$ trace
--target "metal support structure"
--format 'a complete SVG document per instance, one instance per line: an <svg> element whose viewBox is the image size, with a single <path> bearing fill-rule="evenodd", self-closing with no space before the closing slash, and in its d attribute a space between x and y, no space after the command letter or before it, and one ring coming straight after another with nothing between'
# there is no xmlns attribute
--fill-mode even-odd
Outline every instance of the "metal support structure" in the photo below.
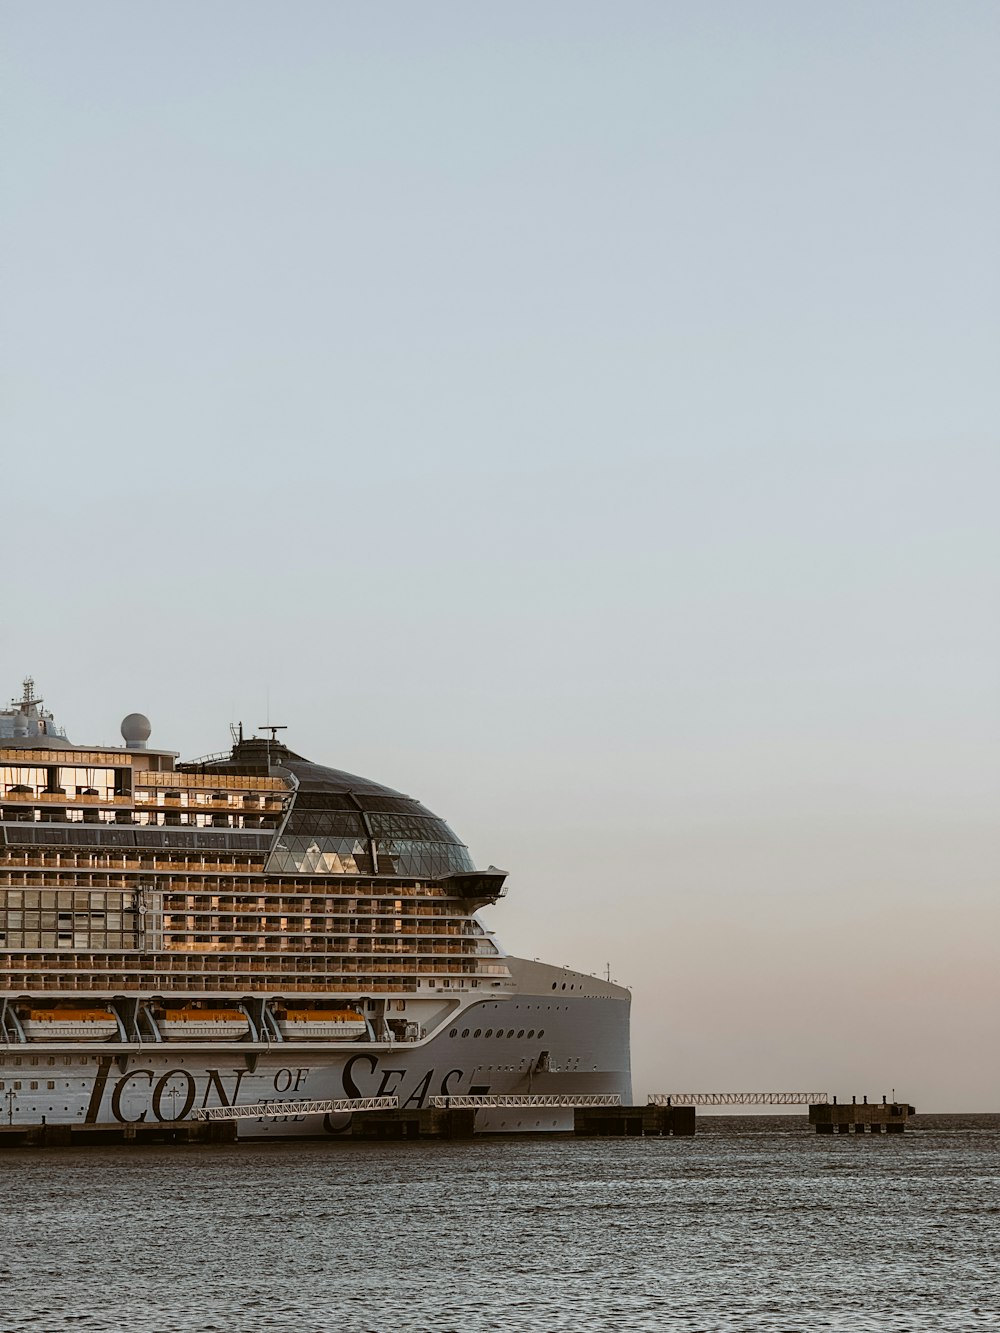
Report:
<svg viewBox="0 0 1000 1333"><path fill-rule="evenodd" d="M584 1095L492 1095L436 1096L430 1099L430 1105L437 1109L523 1109L546 1108L571 1109L593 1107L621 1107L620 1094Z"/></svg>
<svg viewBox="0 0 1000 1333"><path fill-rule="evenodd" d="M266 1040L266 1034L259 1034L256 1024L247 1004L241 1002L235 1007L247 1017L252 1041L259 1042Z"/></svg>
<svg viewBox="0 0 1000 1333"><path fill-rule="evenodd" d="M160 1032L150 1005L147 1003L142 1005L141 1010L145 1018L151 1034L155 1043L162 1043L164 1039Z"/></svg>
<svg viewBox="0 0 1000 1333"><path fill-rule="evenodd" d="M16 1036L18 1043L26 1043L27 1039L14 1006L10 1004L6 1011L6 1016L9 1020Z"/></svg>
<svg viewBox="0 0 1000 1333"><path fill-rule="evenodd" d="M116 1003L112 1001L108 1009L109 1015L114 1018L117 1026L119 1039L122 1045L128 1045L132 1044L125 1027L123 1020Z"/></svg>
<svg viewBox="0 0 1000 1333"><path fill-rule="evenodd" d="M266 1001L264 1001L261 1008L262 1018L262 1030L263 1040L281 1042L285 1040L275 1017Z"/></svg>
<svg viewBox="0 0 1000 1333"><path fill-rule="evenodd" d="M398 1110L399 1101L398 1096L384 1096L363 1098L339 1098L320 1100L278 1101L197 1109L192 1114L192 1119L214 1121L287 1118L292 1116L350 1112Z"/></svg>
<svg viewBox="0 0 1000 1333"><path fill-rule="evenodd" d="M648 1104L656 1106L724 1106L777 1105L782 1106L827 1104L830 1099L827 1092L722 1092L704 1093L681 1092L677 1093L656 1093L648 1095Z"/></svg>

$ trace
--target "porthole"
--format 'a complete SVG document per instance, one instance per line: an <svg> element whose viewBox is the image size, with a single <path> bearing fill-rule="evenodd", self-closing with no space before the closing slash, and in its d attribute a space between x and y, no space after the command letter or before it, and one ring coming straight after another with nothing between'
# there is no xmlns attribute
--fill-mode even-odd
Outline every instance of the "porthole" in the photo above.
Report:
<svg viewBox="0 0 1000 1333"><path fill-rule="evenodd" d="M513 1037L514 1035L514 1031L515 1030L511 1029L507 1031L507 1038L509 1039Z"/></svg>
<svg viewBox="0 0 1000 1333"><path fill-rule="evenodd" d="M535 1034L533 1030L529 1030L527 1034L527 1035L529 1039L533 1038Z"/></svg>
<svg viewBox="0 0 1000 1333"><path fill-rule="evenodd" d="M458 1028L452 1028L449 1033L450 1038L455 1038L458 1033Z"/></svg>
<svg viewBox="0 0 1000 1333"><path fill-rule="evenodd" d="M476 1029L473 1034L474 1038L479 1038L482 1034L482 1029Z"/></svg>
<svg viewBox="0 0 1000 1333"><path fill-rule="evenodd" d="M517 1032L517 1036L519 1040L520 1039L524 1037L525 1033L523 1029Z"/></svg>
<svg viewBox="0 0 1000 1333"><path fill-rule="evenodd" d="M552 984L552 989L556 991L558 983L554 982Z"/></svg>
<svg viewBox="0 0 1000 1333"><path fill-rule="evenodd" d="M537 1034L537 1035L539 1039L543 1038L545 1034L543 1030L539 1030Z"/></svg>
<svg viewBox="0 0 1000 1333"><path fill-rule="evenodd" d="M566 983L562 983L561 989L564 991L566 988Z"/></svg>
<svg viewBox="0 0 1000 1333"><path fill-rule="evenodd" d="M487 1029L484 1034L485 1038L490 1038L493 1034L493 1029Z"/></svg>
<svg viewBox="0 0 1000 1333"><path fill-rule="evenodd" d="M466 1039L469 1035L469 1029L466 1028L462 1030L461 1036Z"/></svg>

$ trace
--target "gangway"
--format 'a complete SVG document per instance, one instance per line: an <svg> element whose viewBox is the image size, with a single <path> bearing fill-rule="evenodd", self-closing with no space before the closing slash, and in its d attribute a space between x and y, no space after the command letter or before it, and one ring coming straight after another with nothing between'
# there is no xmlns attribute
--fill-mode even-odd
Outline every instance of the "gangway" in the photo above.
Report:
<svg viewBox="0 0 1000 1333"><path fill-rule="evenodd" d="M825 1092L678 1092L674 1093L656 1093L648 1095L648 1104L655 1106L730 1106L773 1105L779 1106L827 1104L830 1099L829 1094Z"/></svg>
<svg viewBox="0 0 1000 1333"><path fill-rule="evenodd" d="M483 1095L434 1096L430 1100L430 1105L436 1109L518 1109L552 1108L567 1109L602 1107L621 1107L621 1098L619 1094L589 1095Z"/></svg>
<svg viewBox="0 0 1000 1333"><path fill-rule="evenodd" d="M318 1100L273 1101L244 1105L233 1105L198 1109L192 1113L192 1118L207 1121L284 1118L301 1115L372 1111L398 1110L399 1100L396 1095L363 1098L338 1098Z"/></svg>

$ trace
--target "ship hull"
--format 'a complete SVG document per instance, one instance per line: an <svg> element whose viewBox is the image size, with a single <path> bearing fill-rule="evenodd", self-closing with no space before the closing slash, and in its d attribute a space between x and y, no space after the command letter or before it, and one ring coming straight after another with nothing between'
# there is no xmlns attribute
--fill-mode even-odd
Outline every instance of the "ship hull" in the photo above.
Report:
<svg viewBox="0 0 1000 1333"><path fill-rule="evenodd" d="M427 1107L432 1097L477 1094L578 1096L609 1093L630 1101L628 993L604 983L578 977L581 994L559 991L568 973L545 965L512 960L520 974L518 992L467 1004L427 1040L411 1043L288 1043L172 1043L55 1048L29 1043L0 1047L0 1108L18 1125L61 1124L127 1124L190 1120L203 1108L395 1095L403 1109ZM276 1114L237 1120L240 1139L331 1137L350 1133L350 1113L285 1116ZM572 1130L573 1109L478 1111L476 1132L539 1132Z"/></svg>

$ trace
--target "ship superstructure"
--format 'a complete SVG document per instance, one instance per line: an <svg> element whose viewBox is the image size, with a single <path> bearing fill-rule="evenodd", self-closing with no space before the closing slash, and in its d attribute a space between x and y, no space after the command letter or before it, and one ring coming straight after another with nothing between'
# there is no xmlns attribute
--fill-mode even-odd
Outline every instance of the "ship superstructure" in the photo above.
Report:
<svg viewBox="0 0 1000 1333"><path fill-rule="evenodd" d="M467 849L444 821L411 797L360 777L310 762L276 738L235 736L231 751L182 764L172 751L150 748L148 719L133 713L122 722L123 747L71 745L26 681L23 699L0 717L0 1107L11 1123L180 1118L205 1105L296 1097L404 1093L421 1102L440 1091L628 1091L628 992L593 977L507 957L475 912L504 895L505 872L475 869ZM269 1119L240 1125L243 1134L337 1133L328 1116L322 1125ZM481 1129L526 1128L481 1115ZM529 1128L564 1128L558 1115Z"/></svg>

